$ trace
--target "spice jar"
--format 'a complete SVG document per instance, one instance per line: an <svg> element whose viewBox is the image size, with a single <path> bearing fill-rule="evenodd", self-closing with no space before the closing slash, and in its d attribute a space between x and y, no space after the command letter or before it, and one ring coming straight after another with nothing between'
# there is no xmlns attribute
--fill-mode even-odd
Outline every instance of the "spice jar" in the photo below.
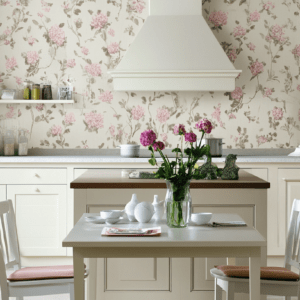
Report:
<svg viewBox="0 0 300 300"><path fill-rule="evenodd" d="M27 80L26 80L22 83L24 84L23 95L23 99L28 100L32 99L31 98L31 82Z"/></svg>
<svg viewBox="0 0 300 300"><path fill-rule="evenodd" d="M31 94L32 96L32 100L40 100L40 84L33 84Z"/></svg>
<svg viewBox="0 0 300 300"><path fill-rule="evenodd" d="M45 85L43 85L42 92L42 99L47 100L52 100L52 92L51 85L49 84Z"/></svg>
<svg viewBox="0 0 300 300"><path fill-rule="evenodd" d="M26 136L25 135L25 130L20 130L20 134L18 142L19 146L18 144L18 155L21 156L26 156L28 152L28 140Z"/></svg>
<svg viewBox="0 0 300 300"><path fill-rule="evenodd" d="M14 134L13 130L7 130L4 139L4 155L7 156L13 156L14 154Z"/></svg>

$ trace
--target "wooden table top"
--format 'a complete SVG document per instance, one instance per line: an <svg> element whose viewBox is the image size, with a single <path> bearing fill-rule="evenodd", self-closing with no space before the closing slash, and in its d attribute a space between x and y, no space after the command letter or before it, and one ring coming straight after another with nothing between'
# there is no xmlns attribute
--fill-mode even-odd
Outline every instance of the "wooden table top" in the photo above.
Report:
<svg viewBox="0 0 300 300"><path fill-rule="evenodd" d="M119 170L120 176L103 176L103 169L94 169L87 171L71 183L70 187L74 189L144 189L166 189L166 184L164 180L156 179L137 179L121 178L121 170ZM266 189L270 188L270 183L255 176L243 170L240 170L239 175L239 180L224 180L220 179L214 180L192 180L189 188L198 189Z"/></svg>

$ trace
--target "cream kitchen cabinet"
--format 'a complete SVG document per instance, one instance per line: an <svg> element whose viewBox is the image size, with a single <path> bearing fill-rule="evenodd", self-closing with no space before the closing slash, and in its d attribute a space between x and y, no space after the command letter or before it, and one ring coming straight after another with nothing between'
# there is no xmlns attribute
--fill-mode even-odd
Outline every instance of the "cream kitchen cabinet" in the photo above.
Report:
<svg viewBox="0 0 300 300"><path fill-rule="evenodd" d="M0 185L0 201L5 201L6 199L6 185Z"/></svg>

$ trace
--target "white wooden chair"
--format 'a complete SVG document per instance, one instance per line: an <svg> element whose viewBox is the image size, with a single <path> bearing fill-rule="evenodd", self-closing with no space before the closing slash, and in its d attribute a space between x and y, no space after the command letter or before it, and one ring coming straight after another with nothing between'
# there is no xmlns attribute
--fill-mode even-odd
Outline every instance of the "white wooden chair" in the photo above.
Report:
<svg viewBox="0 0 300 300"><path fill-rule="evenodd" d="M20 300L23 300L23 297L49 295L69 293L70 295L70 300L74 300L74 279L72 275L73 270L71 266L37 267L21 269L20 262L19 248L17 234L15 216L13 208L12 200L0 202L0 218L1 222L0 227L2 229L0 232L0 277L1 299L4 300L9 300L9 297L15 297ZM7 269L14 268L15 272L7 277Z"/></svg>
<svg viewBox="0 0 300 300"><path fill-rule="evenodd" d="M282 270L282 273L288 274L292 266L300 270L300 200L295 199L293 203L287 240L286 244L285 265L286 270ZM226 276L223 272L216 268L210 270L211 275L215 278L215 300L222 300L222 290L226 291L226 300L234 300L234 293L249 293L249 278L239 278ZM296 281L280 280L281 275L274 273L276 280L265 279L261 279L261 295L268 295L285 296L285 300L291 300L291 296L296 296L300 300L300 286L299 275L294 273L289 275L290 276L299 277ZM264 270L272 268L268 267ZM272 272L269 273L273 276Z"/></svg>

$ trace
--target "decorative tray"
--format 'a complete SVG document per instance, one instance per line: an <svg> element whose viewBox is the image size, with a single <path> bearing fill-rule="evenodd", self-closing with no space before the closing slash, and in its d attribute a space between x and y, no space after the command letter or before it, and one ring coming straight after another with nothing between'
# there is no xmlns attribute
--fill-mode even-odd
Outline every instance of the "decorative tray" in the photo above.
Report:
<svg viewBox="0 0 300 300"><path fill-rule="evenodd" d="M104 227L101 233L101 235L106 236L139 236L137 237L146 236L160 236L161 234L161 227L156 227L139 229L131 228L126 228L108 227Z"/></svg>

